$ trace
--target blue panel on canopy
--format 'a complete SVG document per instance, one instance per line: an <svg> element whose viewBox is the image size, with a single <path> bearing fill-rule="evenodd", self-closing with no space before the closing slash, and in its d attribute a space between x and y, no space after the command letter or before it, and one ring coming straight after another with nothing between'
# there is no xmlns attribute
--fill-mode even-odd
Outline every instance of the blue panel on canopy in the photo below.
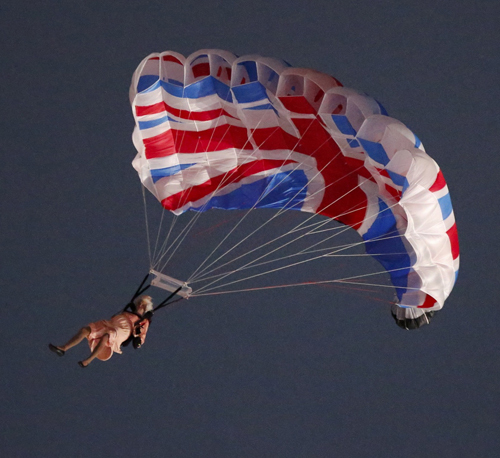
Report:
<svg viewBox="0 0 500 458"><path fill-rule="evenodd" d="M396 227L396 220L392 212L385 202L379 198L379 212L376 219L370 228L363 236L366 252L372 255L387 270L396 289L397 295L400 301L408 285L408 275L411 269L411 259Z"/></svg>
<svg viewBox="0 0 500 458"><path fill-rule="evenodd" d="M256 81L251 83L232 87L232 91L236 100L240 103L248 103L257 101L262 100L267 100L268 98L266 90L260 82Z"/></svg>
<svg viewBox="0 0 500 458"><path fill-rule="evenodd" d="M181 164L159 169L151 169L151 176L154 183L155 183L162 178L170 176L175 174L182 170L183 170L197 164L192 163L190 164Z"/></svg>
<svg viewBox="0 0 500 458"><path fill-rule="evenodd" d="M286 208L300 210L307 194L307 186L308 180L305 174L302 170L296 170L292 172L282 172L248 184L244 184L228 194L213 197L207 204L197 208L191 208L191 210L198 211L205 211L213 208L226 209L248 209L253 207L258 208Z"/></svg>
<svg viewBox="0 0 500 458"><path fill-rule="evenodd" d="M346 116L342 115L331 115L333 121L342 134L355 136L357 132L356 131L351 124Z"/></svg>
<svg viewBox="0 0 500 458"><path fill-rule="evenodd" d="M386 165L390 162L386 152L381 144L363 139L358 137L358 140L370 158L381 164Z"/></svg>
<svg viewBox="0 0 500 458"><path fill-rule="evenodd" d="M250 80L251 82L257 81L258 78L257 73L257 69L256 62L254 61L246 61L238 63L239 66L243 66L246 70Z"/></svg>
<svg viewBox="0 0 500 458"><path fill-rule="evenodd" d="M137 92L141 92L145 91L153 86L157 83L159 79L159 75L142 75L139 79L138 83L137 84Z"/></svg>

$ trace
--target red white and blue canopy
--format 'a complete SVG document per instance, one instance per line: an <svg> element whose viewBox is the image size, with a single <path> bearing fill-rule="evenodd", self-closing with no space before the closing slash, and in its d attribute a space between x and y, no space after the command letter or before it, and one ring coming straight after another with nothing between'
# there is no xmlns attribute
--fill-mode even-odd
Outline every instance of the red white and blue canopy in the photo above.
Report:
<svg viewBox="0 0 500 458"><path fill-rule="evenodd" d="M164 208L178 214L190 210L202 212L212 209L287 208L324 215L351 227L363 238L366 248L386 269L396 290L399 306L439 310L453 288L459 268L459 251L456 225L448 188L438 165L426 153L419 139L402 123L388 116L384 108L370 96L344 87L333 77L310 69L292 68L284 61L254 55L240 57L223 50L200 50L187 57L171 51L151 54L142 61L133 76L130 98L136 123L133 140L138 152L133 164L146 188L160 201Z"/></svg>

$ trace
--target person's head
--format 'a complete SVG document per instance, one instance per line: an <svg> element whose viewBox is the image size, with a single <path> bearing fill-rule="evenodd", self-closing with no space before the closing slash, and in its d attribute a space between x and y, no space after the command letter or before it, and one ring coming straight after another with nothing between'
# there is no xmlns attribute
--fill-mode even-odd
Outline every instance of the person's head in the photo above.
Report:
<svg viewBox="0 0 500 458"><path fill-rule="evenodd" d="M141 315L143 315L147 312L153 310L153 304L152 299L150 296L145 295L141 296L140 296L134 300L135 311Z"/></svg>

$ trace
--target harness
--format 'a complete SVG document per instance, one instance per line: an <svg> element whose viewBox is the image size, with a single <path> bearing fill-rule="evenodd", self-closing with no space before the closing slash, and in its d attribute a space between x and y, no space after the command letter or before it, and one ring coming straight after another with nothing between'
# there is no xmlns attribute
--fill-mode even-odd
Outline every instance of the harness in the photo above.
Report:
<svg viewBox="0 0 500 458"><path fill-rule="evenodd" d="M174 291L164 300L157 306L151 311L144 314L144 316L136 312L134 301L148 289L150 288L151 284L145 285L151 273L148 273L144 278L132 297L130 301L126 304L122 311L133 314L138 317L141 322L144 319L148 313L151 315L147 317L150 324L153 313L166 306L171 305L184 299L184 297L180 297L180 298L173 301L169 302L182 288L182 286L179 287ZM133 333L129 338L122 343L122 346L128 346L132 340L134 343L134 348L139 348L136 344L136 339L139 337L133 337Z"/></svg>

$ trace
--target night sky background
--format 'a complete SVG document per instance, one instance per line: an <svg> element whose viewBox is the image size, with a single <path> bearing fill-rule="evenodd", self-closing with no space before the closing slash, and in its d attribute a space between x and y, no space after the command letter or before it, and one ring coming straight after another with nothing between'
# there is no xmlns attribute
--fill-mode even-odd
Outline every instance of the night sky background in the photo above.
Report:
<svg viewBox="0 0 500 458"><path fill-rule="evenodd" d="M5 457L98 457L102 456L191 457L497 457L500 452L500 355L498 297L498 175L500 5L497 0L460 1L401 0L219 1L34 1L4 1L0 7L1 99L1 248L2 340L0 388L0 456ZM130 138L134 124L128 100L129 81L138 63L150 52L172 50L188 55L201 48L222 48L240 55L253 53L281 58L298 67L310 67L333 75L345 85L376 96L392 116L410 126L442 169L450 189L461 244L461 269L455 289L431 325L410 333L396 327L388 311L389 291L372 293L317 286L194 298L157 313L144 347L137 351L130 348L105 363L97 361L83 371L76 363L89 352L84 343L59 359L46 348L49 342L61 344L86 323L108 317L125 305L148 268L142 197L139 181L130 164L136 153ZM177 263L188 270L200 240L190 242ZM289 271L278 280L291 283L301 275ZM328 273L331 261L325 258L315 268ZM166 294L155 291L156 302Z"/></svg>

